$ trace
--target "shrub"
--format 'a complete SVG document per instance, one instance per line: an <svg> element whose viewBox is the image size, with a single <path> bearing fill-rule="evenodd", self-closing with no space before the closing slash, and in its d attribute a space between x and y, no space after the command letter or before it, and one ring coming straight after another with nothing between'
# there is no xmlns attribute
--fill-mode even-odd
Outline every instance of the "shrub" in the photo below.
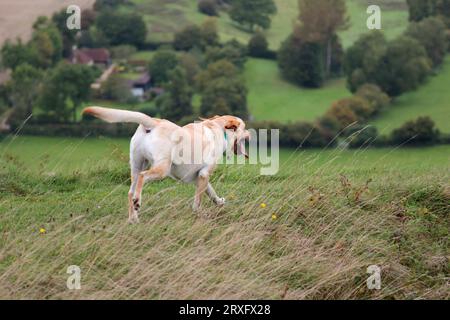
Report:
<svg viewBox="0 0 450 320"><path fill-rule="evenodd" d="M376 127L370 126L359 125L355 125L346 129L343 134L347 139L349 148L358 148L371 145L375 142L378 137L378 131Z"/></svg>
<svg viewBox="0 0 450 320"><path fill-rule="evenodd" d="M256 32L251 38L249 41L248 46L248 54L253 57L258 57L263 58L267 57L268 53L268 42L265 36L262 32Z"/></svg>
<svg viewBox="0 0 450 320"><path fill-rule="evenodd" d="M370 106L369 102L362 98L357 96L352 97L343 99L336 101L328 111L326 115L335 118L338 122L341 130L355 122L366 122L372 113L372 110Z"/></svg>
<svg viewBox="0 0 450 320"><path fill-rule="evenodd" d="M377 85L371 84L365 84L359 87L355 95L364 99L369 103L371 110L370 117L377 114L388 107L390 103L390 97L380 89Z"/></svg>
<svg viewBox="0 0 450 320"><path fill-rule="evenodd" d="M402 125L400 128L393 130L390 137L391 142L395 144L420 145L432 144L438 142L440 136L440 132L435 128L435 124L433 120L428 117L420 117L415 120L409 121Z"/></svg>
<svg viewBox="0 0 450 320"><path fill-rule="evenodd" d="M282 123L275 121L263 121L261 122L252 122L248 124L248 128L259 129L268 129L266 130L276 129L280 129L279 141L281 147L291 147L316 148L328 146L332 146L333 136L328 135L319 125L309 122L304 122ZM268 141L270 144L270 134L268 134Z"/></svg>
<svg viewBox="0 0 450 320"><path fill-rule="evenodd" d="M209 16L218 16L217 4L215 0L200 0L198 3L198 11Z"/></svg>

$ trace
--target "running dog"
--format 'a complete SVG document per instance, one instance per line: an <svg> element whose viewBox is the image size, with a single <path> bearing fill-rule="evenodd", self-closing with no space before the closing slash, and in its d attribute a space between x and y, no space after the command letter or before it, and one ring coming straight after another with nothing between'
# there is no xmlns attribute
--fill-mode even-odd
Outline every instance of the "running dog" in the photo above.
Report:
<svg viewBox="0 0 450 320"><path fill-rule="evenodd" d="M133 123L140 124L130 142L131 184L128 195L128 210L130 223L139 223L139 211L141 207L143 185L147 182L159 180L169 177L187 183L196 183L196 191L192 207L194 211L199 210L203 193L207 194L216 205L221 206L225 205L225 199L218 196L209 181L218 161L223 157L224 152L232 151L237 155L248 157L245 151L245 140L250 139L250 134L245 128L245 123L240 118L228 115L222 116L217 116L181 127L167 120L154 118L142 113L130 111L98 107L88 107L83 110L83 114L88 114L110 123Z"/></svg>

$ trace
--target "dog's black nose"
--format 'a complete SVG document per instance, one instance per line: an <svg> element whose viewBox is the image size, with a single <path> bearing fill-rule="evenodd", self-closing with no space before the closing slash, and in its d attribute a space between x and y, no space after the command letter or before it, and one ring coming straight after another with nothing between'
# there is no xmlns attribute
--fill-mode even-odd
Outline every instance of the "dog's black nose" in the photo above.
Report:
<svg viewBox="0 0 450 320"><path fill-rule="evenodd" d="M145 129L146 133L150 133L151 131L151 129L146 129L146 131Z"/></svg>

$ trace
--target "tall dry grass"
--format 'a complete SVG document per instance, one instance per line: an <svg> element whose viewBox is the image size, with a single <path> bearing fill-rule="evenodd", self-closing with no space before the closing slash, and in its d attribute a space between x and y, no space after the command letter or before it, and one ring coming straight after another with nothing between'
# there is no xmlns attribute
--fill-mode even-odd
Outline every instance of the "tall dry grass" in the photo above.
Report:
<svg viewBox="0 0 450 320"><path fill-rule="evenodd" d="M360 166L364 149L343 167L335 161L342 151L336 150L318 165L320 154L295 155L283 162L281 173L272 177L259 176L257 168L245 166L220 167L214 179L214 184L227 201L225 208L216 208L205 198L203 209L196 215L190 210L193 188L170 182L146 186L140 224L130 226L126 221L127 165L119 160L116 167L62 176L49 176L24 170L16 159L2 157L0 215L1 234L0 247L0 299L43 299L407 299L450 298L448 281L449 173L431 169L425 172L417 173L383 164L383 158L373 160L373 166ZM368 290L366 268L377 264L382 270L382 290ZM81 269L81 290L68 290L66 268L77 264ZM47 229L44 235L36 231L44 224Z"/></svg>

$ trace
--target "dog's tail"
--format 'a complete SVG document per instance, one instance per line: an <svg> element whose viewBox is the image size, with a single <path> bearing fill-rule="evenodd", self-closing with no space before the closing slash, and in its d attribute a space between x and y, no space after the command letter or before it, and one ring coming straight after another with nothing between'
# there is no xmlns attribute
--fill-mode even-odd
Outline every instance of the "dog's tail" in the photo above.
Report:
<svg viewBox="0 0 450 320"><path fill-rule="evenodd" d="M124 123L122 122L130 123L135 123L140 124L149 129L154 128L162 120L153 118L149 116L140 112L138 112L108 108L93 106L84 109L82 114L88 114L103 120L110 123Z"/></svg>

